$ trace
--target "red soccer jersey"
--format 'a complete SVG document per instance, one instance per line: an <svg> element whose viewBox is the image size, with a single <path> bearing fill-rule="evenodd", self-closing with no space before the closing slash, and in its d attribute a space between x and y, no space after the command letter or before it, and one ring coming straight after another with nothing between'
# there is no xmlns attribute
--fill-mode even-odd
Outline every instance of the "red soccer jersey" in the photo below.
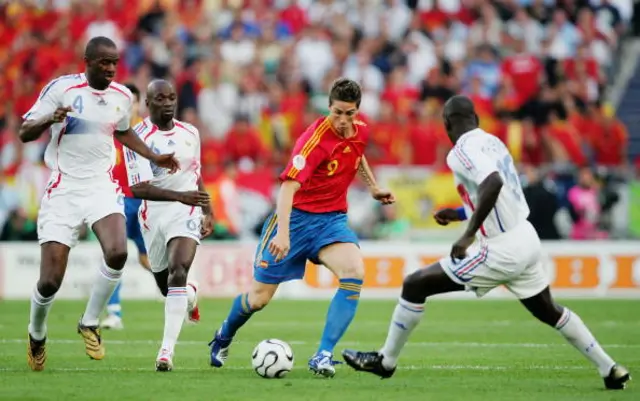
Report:
<svg viewBox="0 0 640 401"><path fill-rule="evenodd" d="M294 180L300 183L301 187L294 196L293 207L310 213L346 212L348 207L347 200L347 191L357 172L366 144L369 134L368 129L365 123L358 121L354 124L355 135L347 139L340 136L333 128L328 118L322 117L309 126L297 141L292 152L293 156L280 176L281 180Z"/></svg>

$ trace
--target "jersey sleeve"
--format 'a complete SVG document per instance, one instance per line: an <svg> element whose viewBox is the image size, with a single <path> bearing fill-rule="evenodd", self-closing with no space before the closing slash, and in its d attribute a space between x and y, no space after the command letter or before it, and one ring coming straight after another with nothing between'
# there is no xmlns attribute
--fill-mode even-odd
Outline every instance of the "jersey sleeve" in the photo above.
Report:
<svg viewBox="0 0 640 401"><path fill-rule="evenodd" d="M475 143L471 141L467 141L459 146L457 145L453 148L448 159L450 168L455 172L478 185L481 183L491 174L498 171L498 164L494 161L483 152L481 144Z"/></svg>
<svg viewBox="0 0 640 401"><path fill-rule="evenodd" d="M152 180L153 178L153 173L150 161L140 156L127 147L123 146L122 148L124 160L126 168L129 186ZM139 135L141 124L139 124L134 128L134 132Z"/></svg>
<svg viewBox="0 0 640 401"><path fill-rule="evenodd" d="M54 113L58 107L65 107L62 103L62 97L63 93L58 78L48 83L41 91L38 98L27 113L23 115L23 120L34 120L39 119L47 115Z"/></svg>
<svg viewBox="0 0 640 401"><path fill-rule="evenodd" d="M121 119L117 122L116 127L116 131L127 131L130 127L130 122L132 113L133 103L129 100L127 103L126 109L124 114Z"/></svg>
<svg viewBox="0 0 640 401"><path fill-rule="evenodd" d="M308 180L326 156L324 149L320 145L321 136L315 131L309 130L299 138L294 147L291 158L288 163L285 169L280 176L281 181L292 180L302 183Z"/></svg>
<svg viewBox="0 0 640 401"><path fill-rule="evenodd" d="M124 161L126 168L129 186L152 180L153 178L153 173L150 161L144 158L125 146L122 146ZM142 121L135 126L133 128L134 133L140 137L144 131L145 125Z"/></svg>

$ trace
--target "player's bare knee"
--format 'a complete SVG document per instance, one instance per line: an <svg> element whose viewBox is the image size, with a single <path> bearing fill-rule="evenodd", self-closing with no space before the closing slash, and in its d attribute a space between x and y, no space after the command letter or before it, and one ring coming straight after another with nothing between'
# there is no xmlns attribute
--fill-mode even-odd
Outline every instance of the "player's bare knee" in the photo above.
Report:
<svg viewBox="0 0 640 401"><path fill-rule="evenodd" d="M252 311L258 311L264 308L268 305L274 294L273 292L266 288L264 289L255 289L250 292L248 298L248 302L250 307Z"/></svg>
<svg viewBox="0 0 640 401"><path fill-rule="evenodd" d="M420 270L418 270L406 276L403 282L402 291L402 298L410 302L419 303L423 302L426 298L425 289L425 283Z"/></svg>
<svg viewBox="0 0 640 401"><path fill-rule="evenodd" d="M40 278L37 284L37 289L41 296L46 297L50 297L56 294L61 286L62 280L62 276L54 275L49 276Z"/></svg>
<svg viewBox="0 0 640 401"><path fill-rule="evenodd" d="M114 247L106 250L104 256L106 264L112 269L119 270L123 269L127 259L128 254L126 249L120 249Z"/></svg>
<svg viewBox="0 0 640 401"><path fill-rule="evenodd" d="M41 268L41 274L37 286L38 291L42 296L47 297L54 295L59 289L63 280L64 274L66 268L67 258L66 254L62 252L58 252L54 249L50 249L42 253Z"/></svg>
<svg viewBox="0 0 640 401"><path fill-rule="evenodd" d="M339 279L360 279L360 280L364 279L364 266L360 263L352 263L335 272Z"/></svg>
<svg viewBox="0 0 640 401"><path fill-rule="evenodd" d="M188 265L185 263L175 263L177 264L170 265L169 268L168 284L172 287L179 287L186 286L187 282L188 270Z"/></svg>

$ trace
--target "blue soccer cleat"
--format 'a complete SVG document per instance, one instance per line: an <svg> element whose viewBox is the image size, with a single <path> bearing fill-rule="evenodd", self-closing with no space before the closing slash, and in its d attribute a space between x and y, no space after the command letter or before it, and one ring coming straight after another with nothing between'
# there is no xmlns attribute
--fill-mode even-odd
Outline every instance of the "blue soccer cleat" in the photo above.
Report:
<svg viewBox="0 0 640 401"><path fill-rule="evenodd" d="M229 348L233 339L228 339L222 338L220 334L220 329L215 334L215 335L212 341L208 344L211 348L210 353L210 365L218 368L222 367L228 357Z"/></svg>
<svg viewBox="0 0 640 401"><path fill-rule="evenodd" d="M328 378L332 378L335 374L335 370L334 365L342 363L332 359L333 355L327 351L322 351L315 354L308 362L309 370L313 371L317 375L321 375Z"/></svg>

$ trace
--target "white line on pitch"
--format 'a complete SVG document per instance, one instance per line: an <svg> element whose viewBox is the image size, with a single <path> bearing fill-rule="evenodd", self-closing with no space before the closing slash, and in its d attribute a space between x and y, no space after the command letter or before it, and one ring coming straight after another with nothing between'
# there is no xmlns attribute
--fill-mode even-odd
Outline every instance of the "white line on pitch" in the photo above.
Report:
<svg viewBox="0 0 640 401"><path fill-rule="evenodd" d="M406 346L421 347L459 347L480 348L484 347L505 348L540 348L565 347L568 345L561 342L555 343L492 343L470 342L409 342ZM161 343L160 341L150 340L112 340L104 339L104 344L123 345L157 345ZM51 339L46 342L50 344L78 344L83 342L79 339ZM342 346L360 346L381 345L376 342L360 342L347 341L339 343ZM640 344L602 344L606 348L640 348ZM191 346L206 346L207 341L179 341L177 344ZM0 344L21 344L26 343L26 339L0 339ZM291 345L317 345L317 342L306 341L291 340L287 342ZM254 345L254 343L247 341L235 341L234 344Z"/></svg>
<svg viewBox="0 0 640 401"><path fill-rule="evenodd" d="M510 370L585 370L593 368L586 366L546 366L542 365L520 366L495 366L473 365L426 365L422 366L412 365L407 366L399 366L398 370L503 370L507 371ZM128 371L135 372L154 371L153 367L149 368L105 367L107 368L47 368L46 372L103 372L107 371L112 372ZM174 371L199 371L214 370L213 368L201 367L203 368L187 367L176 367ZM20 372L27 371L27 368L0 368L0 372ZM252 370L252 367L226 366L224 370ZM302 365L298 367L302 369Z"/></svg>

